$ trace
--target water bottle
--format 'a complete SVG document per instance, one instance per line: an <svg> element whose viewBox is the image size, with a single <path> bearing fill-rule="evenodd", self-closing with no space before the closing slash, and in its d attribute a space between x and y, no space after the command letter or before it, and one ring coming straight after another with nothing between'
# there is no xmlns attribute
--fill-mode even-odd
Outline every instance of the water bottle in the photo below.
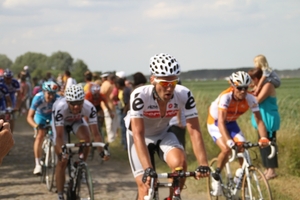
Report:
<svg viewBox="0 0 300 200"><path fill-rule="evenodd" d="M234 179L234 182L237 184L237 188L240 189L241 187L242 182L243 170L242 168L238 168L236 171Z"/></svg>

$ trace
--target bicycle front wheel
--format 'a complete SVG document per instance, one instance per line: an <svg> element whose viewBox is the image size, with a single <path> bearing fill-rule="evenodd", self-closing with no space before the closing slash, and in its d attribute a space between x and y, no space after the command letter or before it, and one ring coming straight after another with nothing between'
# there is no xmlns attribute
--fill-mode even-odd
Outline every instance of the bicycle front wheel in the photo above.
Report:
<svg viewBox="0 0 300 200"><path fill-rule="evenodd" d="M223 200L227 199L223 196L213 196L211 193L213 189L212 188L212 181L213 177L210 175L207 179L207 185L208 199L211 200ZM214 171L217 167L217 158L213 158L210 162L209 165ZM221 179L222 177L223 184L225 184L227 177L225 172L224 172L225 170L226 169L222 170L221 175ZM223 193L225 192L227 191L223 191Z"/></svg>
<svg viewBox="0 0 300 200"><path fill-rule="evenodd" d="M94 200L94 196L92 178L88 167L86 164L82 164L78 172L77 180L77 184L76 193L77 199L82 200Z"/></svg>
<svg viewBox="0 0 300 200"><path fill-rule="evenodd" d="M249 168L249 174L247 177L246 173L243 178L242 187L242 199L245 200L272 200L272 196L270 188L268 182L265 177L263 173L257 168L253 166L252 166L250 167Z"/></svg>
<svg viewBox="0 0 300 200"><path fill-rule="evenodd" d="M50 191L52 190L54 182L55 173L56 159L56 155L54 149L54 145L53 147L52 142L50 142L47 154L46 153L45 166L45 177L47 189Z"/></svg>

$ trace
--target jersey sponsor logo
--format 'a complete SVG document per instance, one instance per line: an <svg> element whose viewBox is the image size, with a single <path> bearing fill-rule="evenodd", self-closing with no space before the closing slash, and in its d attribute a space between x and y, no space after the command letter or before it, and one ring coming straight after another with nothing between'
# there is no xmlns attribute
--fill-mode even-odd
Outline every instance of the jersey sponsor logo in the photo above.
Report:
<svg viewBox="0 0 300 200"><path fill-rule="evenodd" d="M188 110L194 108L195 108L196 104L195 105L195 100L190 91L187 93L188 99L185 105L186 110Z"/></svg>
<svg viewBox="0 0 300 200"><path fill-rule="evenodd" d="M144 116L151 118L157 118L161 116L159 111L150 111L142 113L144 114Z"/></svg>
<svg viewBox="0 0 300 200"><path fill-rule="evenodd" d="M52 112L56 115L55 116L55 121L62 121L63 119L63 115L59 112L62 110L58 110L56 114L55 113L55 111Z"/></svg>
<svg viewBox="0 0 300 200"><path fill-rule="evenodd" d="M151 109L158 109L158 106L156 105L150 105L146 108Z"/></svg>
<svg viewBox="0 0 300 200"><path fill-rule="evenodd" d="M173 106L174 105L170 104L169 103L168 108L172 108Z"/></svg>
<svg viewBox="0 0 300 200"><path fill-rule="evenodd" d="M144 107L144 103L142 99L140 98L136 98L139 94L138 92L135 96L135 98L132 104L132 109L136 111L140 110Z"/></svg>
<svg viewBox="0 0 300 200"><path fill-rule="evenodd" d="M76 121L81 120L83 116L81 114L77 114L77 115L68 116L64 119L67 121L71 122L72 121Z"/></svg>
<svg viewBox="0 0 300 200"><path fill-rule="evenodd" d="M177 115L178 111L179 110L171 110L166 112L166 117L173 117Z"/></svg>
<svg viewBox="0 0 300 200"><path fill-rule="evenodd" d="M190 118L194 116L198 116L198 113L193 113L191 114L185 115L186 118Z"/></svg>
<svg viewBox="0 0 300 200"><path fill-rule="evenodd" d="M176 103L174 103L174 108L178 108L178 104Z"/></svg>
<svg viewBox="0 0 300 200"><path fill-rule="evenodd" d="M97 112L94 106L91 107L91 112L89 117L92 118L96 118L97 116Z"/></svg>

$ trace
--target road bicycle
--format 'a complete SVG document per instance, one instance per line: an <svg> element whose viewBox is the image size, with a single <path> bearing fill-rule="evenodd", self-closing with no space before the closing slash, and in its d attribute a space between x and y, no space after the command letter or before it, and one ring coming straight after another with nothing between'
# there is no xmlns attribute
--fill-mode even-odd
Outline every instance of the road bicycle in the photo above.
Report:
<svg viewBox="0 0 300 200"><path fill-rule="evenodd" d="M63 156L67 154L69 159L68 163L69 175L68 187L66 192L67 200L94 200L94 195L92 178L87 164L84 160L84 148L89 147L104 147L104 154L109 156L108 143L96 142L87 142L81 141L78 143L69 143L62 145L62 150ZM71 150L72 147L78 147L78 159L74 161L73 160L74 153Z"/></svg>
<svg viewBox="0 0 300 200"><path fill-rule="evenodd" d="M214 196L211 194L212 190L211 183L213 178L212 174L207 180L208 195L210 200L219 200L223 199L230 200L261 200L272 199L272 194L268 182L265 177L261 170L254 166L251 161L250 154L248 149L255 147L260 147L259 143L246 142L241 145L235 145L232 149L232 156L226 164L220 175L220 181L223 194L222 196ZM236 157L242 159L243 163L239 171L239 177L233 177L230 166L230 163L234 161ZM212 173L214 173L217 165L217 158L211 159L210 165ZM274 157L275 153L275 143L269 142L271 148L271 152L268 158ZM237 148L244 148L244 151L237 153Z"/></svg>
<svg viewBox="0 0 300 200"><path fill-rule="evenodd" d="M46 120L46 124L43 128L45 129L45 137L42 146L42 152L43 152L41 161L42 171L41 179L41 183L46 183L47 188L50 192L54 186L55 172L55 170L57 159L54 147L53 138L52 128L50 124L50 120Z"/></svg>

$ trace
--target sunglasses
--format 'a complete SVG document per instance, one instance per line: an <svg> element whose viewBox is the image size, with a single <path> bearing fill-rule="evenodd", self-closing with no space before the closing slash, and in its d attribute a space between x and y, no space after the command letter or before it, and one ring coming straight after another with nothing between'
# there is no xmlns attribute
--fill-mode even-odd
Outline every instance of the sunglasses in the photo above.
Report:
<svg viewBox="0 0 300 200"><path fill-rule="evenodd" d="M248 91L248 86L243 86L245 87L241 86L237 86L236 89L240 91Z"/></svg>
<svg viewBox="0 0 300 200"><path fill-rule="evenodd" d="M154 81L164 87L169 87L170 86L175 87L179 80L178 79L172 80L171 81L158 79L154 78Z"/></svg>
<svg viewBox="0 0 300 200"><path fill-rule="evenodd" d="M84 101L75 101L73 102L68 102L70 105L75 106L77 105L78 106L84 105L83 104Z"/></svg>
<svg viewBox="0 0 300 200"><path fill-rule="evenodd" d="M51 92L47 91L45 92L49 95L54 95L52 96L56 95L56 92Z"/></svg>

